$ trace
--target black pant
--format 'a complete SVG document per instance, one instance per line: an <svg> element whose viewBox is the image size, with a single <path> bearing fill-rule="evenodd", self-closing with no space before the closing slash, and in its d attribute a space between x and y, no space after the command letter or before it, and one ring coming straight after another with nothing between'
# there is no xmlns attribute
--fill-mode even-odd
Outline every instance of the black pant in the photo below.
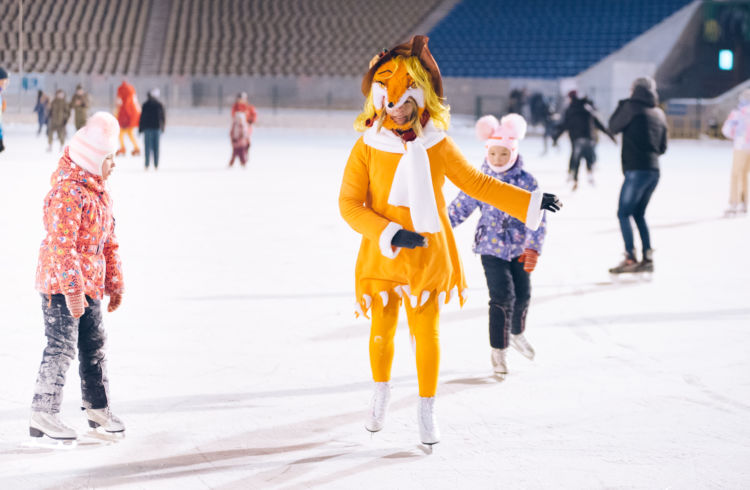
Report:
<svg viewBox="0 0 750 490"><path fill-rule="evenodd" d="M582 158L585 160L588 171L591 171L596 160L595 143L593 139L589 138L578 138L573 141L571 156L569 163L569 171L572 176L574 181L578 182L578 175L580 164Z"/></svg>
<svg viewBox="0 0 750 490"><path fill-rule="evenodd" d="M519 334L524 332L531 291L529 274L523 268L523 264L515 258L509 262L490 255L482 255L481 260L484 269L490 296L489 307L489 327L490 345L494 348L504 349L508 347L509 341L509 333Z"/></svg>
<svg viewBox="0 0 750 490"><path fill-rule="evenodd" d="M73 318L65 303L65 295L59 294L49 296L42 294L42 304L47 342L37 378L31 410L58 414L62 402L63 390L67 371L78 347L79 369L83 404L85 408L104 408L108 406L108 383L104 350L106 335L102 325L101 302L86 296L88 306L80 319Z"/></svg>

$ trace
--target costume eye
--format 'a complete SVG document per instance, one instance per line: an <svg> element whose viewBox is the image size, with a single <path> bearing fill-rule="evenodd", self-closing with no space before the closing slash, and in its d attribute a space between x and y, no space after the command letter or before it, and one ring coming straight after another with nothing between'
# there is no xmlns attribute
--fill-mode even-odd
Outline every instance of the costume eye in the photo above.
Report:
<svg viewBox="0 0 750 490"><path fill-rule="evenodd" d="M411 81L408 88L416 89L417 88L417 84L413 81Z"/></svg>
<svg viewBox="0 0 750 490"><path fill-rule="evenodd" d="M377 80L375 80L375 83L377 83L381 86L385 87L385 83L381 81Z"/></svg>

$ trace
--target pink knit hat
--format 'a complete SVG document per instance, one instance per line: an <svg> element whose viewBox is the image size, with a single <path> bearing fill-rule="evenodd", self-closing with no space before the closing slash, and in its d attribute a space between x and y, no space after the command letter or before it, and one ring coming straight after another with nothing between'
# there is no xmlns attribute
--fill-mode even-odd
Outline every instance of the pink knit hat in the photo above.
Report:
<svg viewBox="0 0 750 490"><path fill-rule="evenodd" d="M106 112L97 112L88 119L85 126L77 131L69 144L69 154L72 161L77 165L93 174L98 176L102 176L102 163L107 156L115 153L118 146L118 136L120 129L117 119L112 115Z"/></svg>
<svg viewBox="0 0 750 490"><path fill-rule="evenodd" d="M485 141L485 146L488 153L490 147L495 146L502 146L508 148L511 152L509 163L515 163L518 155L519 141L525 137L527 126L525 119L518 114L512 113L505 116L499 121L492 115L484 116L478 120L475 127L478 138Z"/></svg>

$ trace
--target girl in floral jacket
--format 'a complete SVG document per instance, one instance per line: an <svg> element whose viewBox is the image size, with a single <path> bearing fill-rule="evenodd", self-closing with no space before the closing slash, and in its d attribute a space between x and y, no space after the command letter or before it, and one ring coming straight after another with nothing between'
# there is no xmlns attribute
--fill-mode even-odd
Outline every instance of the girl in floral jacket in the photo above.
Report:
<svg viewBox="0 0 750 490"><path fill-rule="evenodd" d="M106 363L103 349L106 335L102 325L101 299L109 294L108 312L112 312L120 306L123 290L122 274L110 197L104 185L115 165L113 157L118 145L119 123L110 113L98 112L91 117L83 128L76 132L51 178L52 187L44 201L44 223L47 234L41 245L35 287L41 294L47 341L35 386L30 423L30 435L35 438L47 437L72 442L77 438L76 432L58 418L61 404L66 373L78 347L83 404L90 428L100 427L111 433L124 432L124 424L110 412Z"/></svg>
<svg viewBox="0 0 750 490"><path fill-rule="evenodd" d="M530 299L530 282L529 275L534 269L546 234L546 221L544 217L537 230L530 230L524 223L489 204L477 200L461 192L448 208L452 228L459 225L477 208L482 212L476 230L473 251L480 255L490 293L489 324L492 363L494 372L502 379L507 375L506 350L510 344L528 358L533 359L534 351L524 336L525 321ZM523 169L523 161L518 152L519 140L525 136L526 121L518 114L508 114L499 123L494 116L485 116L478 121L476 127L478 136L486 142L487 155L481 169L484 173L501 181L534 192L538 186L534 177Z"/></svg>

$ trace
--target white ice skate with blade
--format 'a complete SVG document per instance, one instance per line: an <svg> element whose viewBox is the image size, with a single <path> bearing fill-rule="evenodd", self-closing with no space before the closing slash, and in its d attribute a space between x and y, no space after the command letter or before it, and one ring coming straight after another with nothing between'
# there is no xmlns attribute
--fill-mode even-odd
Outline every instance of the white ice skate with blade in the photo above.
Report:
<svg viewBox="0 0 750 490"><path fill-rule="evenodd" d="M525 337L523 333L515 335L511 333L510 340L510 345L525 357L531 360L533 360L535 356L535 352L531 345Z"/></svg>
<svg viewBox="0 0 750 490"><path fill-rule="evenodd" d="M383 428L388 406L391 396L391 388L389 382L375 382L373 396L372 395L370 410L368 415L368 419L365 425L366 429L371 432L378 432Z"/></svg>
<svg viewBox="0 0 750 490"><path fill-rule="evenodd" d="M32 445L47 446L65 448L72 448L76 446L78 436L75 430L64 423L59 419L59 414L36 411L32 411L29 423L29 433L31 437Z"/></svg>
<svg viewBox="0 0 750 490"><path fill-rule="evenodd" d="M98 409L85 409L88 421L88 425L93 429L100 428L107 433L112 434L124 435L125 427L123 423L117 416L112 413L108 407Z"/></svg>
<svg viewBox="0 0 750 490"><path fill-rule="evenodd" d="M506 360L506 353L507 349L492 348L491 356L491 360L494 372L496 376L502 380L507 376L508 372Z"/></svg>
<svg viewBox="0 0 750 490"><path fill-rule="evenodd" d="M439 442L440 438L440 433L434 413L434 409L435 397L419 397L418 407L418 420L420 435L420 439L423 444L430 446Z"/></svg>

